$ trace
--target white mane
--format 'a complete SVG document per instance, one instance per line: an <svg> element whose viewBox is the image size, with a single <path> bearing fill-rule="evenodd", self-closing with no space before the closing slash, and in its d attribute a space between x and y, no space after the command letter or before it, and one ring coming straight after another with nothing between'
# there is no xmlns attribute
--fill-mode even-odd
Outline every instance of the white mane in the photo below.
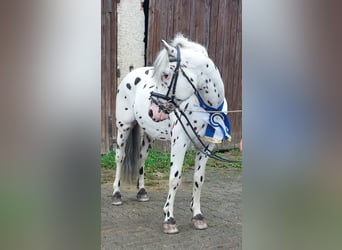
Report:
<svg viewBox="0 0 342 250"><path fill-rule="evenodd" d="M175 37L170 44L170 45L174 47L178 45L180 48L185 49L192 49L193 51L202 53L206 56L208 56L207 50L201 45L195 42L191 41L183 36L182 34L178 33ZM166 68L169 62L168 54L165 48L163 48L159 53L154 63L154 72L153 77L157 80L159 80L163 72Z"/></svg>
<svg viewBox="0 0 342 250"><path fill-rule="evenodd" d="M191 49L194 51L203 53L206 56L208 56L207 50L201 45L195 42L191 41L183 36L182 34L178 33L175 37L171 43L171 45L175 47L176 46L178 45L179 46L182 48Z"/></svg>

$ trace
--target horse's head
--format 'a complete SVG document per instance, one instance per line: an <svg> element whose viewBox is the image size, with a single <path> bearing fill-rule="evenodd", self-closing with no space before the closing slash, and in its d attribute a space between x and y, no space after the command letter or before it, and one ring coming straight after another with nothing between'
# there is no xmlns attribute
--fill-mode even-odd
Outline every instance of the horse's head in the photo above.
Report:
<svg viewBox="0 0 342 250"><path fill-rule="evenodd" d="M208 56L207 52L204 47L199 44L192 42L178 34L170 45L166 41L162 40L163 47L156 59L154 65L154 74L155 90L151 94L151 117L157 121L166 119L168 114L174 111L181 103L185 101L194 94L199 95L202 97L207 96L204 100L208 105L218 106L223 102L224 94L223 84L219 73L213 62ZM222 94L220 100L216 101L218 99L217 90Z"/></svg>

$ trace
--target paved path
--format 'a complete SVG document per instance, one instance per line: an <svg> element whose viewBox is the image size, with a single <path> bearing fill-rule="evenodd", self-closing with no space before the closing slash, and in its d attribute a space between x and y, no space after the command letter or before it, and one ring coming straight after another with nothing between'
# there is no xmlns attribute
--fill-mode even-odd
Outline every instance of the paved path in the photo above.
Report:
<svg viewBox="0 0 342 250"><path fill-rule="evenodd" d="M146 202L139 202L135 200L137 190L134 186L122 185L123 205L119 206L111 206L112 183L102 184L101 212L102 222L101 239L102 237L101 249L113 249L200 249L242 249L241 198L242 188L241 173L241 169L229 168L220 168L208 167L206 171L206 178L202 189L201 208L209 227L207 230L194 230L190 221L192 215L189 208L192 190L192 179L193 171L191 168L187 173L183 174L182 183L177 193L175 203L175 216L180 233L173 235L167 235L162 232L163 206L167 195L167 191L166 181L162 181L158 186L147 186L147 191L150 197L150 201Z"/></svg>

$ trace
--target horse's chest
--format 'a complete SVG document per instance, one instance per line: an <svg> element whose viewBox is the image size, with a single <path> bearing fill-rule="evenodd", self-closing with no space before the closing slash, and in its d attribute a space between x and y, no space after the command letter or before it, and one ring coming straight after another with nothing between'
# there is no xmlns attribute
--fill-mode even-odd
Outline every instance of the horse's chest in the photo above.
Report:
<svg viewBox="0 0 342 250"><path fill-rule="evenodd" d="M141 118L138 122L142 129L151 137L155 139L164 140L170 140L171 138L171 123L169 119L162 121L158 122L154 122L151 118L151 117L147 115L147 117L145 114L144 118Z"/></svg>

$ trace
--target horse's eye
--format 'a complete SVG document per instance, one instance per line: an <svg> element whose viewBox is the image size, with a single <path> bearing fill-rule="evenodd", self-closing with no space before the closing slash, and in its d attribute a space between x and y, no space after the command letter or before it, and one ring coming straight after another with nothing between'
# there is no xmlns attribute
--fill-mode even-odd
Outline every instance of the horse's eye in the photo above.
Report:
<svg viewBox="0 0 342 250"><path fill-rule="evenodd" d="M169 75L170 74L164 73L163 72L161 79L163 81L166 79L168 79Z"/></svg>
<svg viewBox="0 0 342 250"><path fill-rule="evenodd" d="M169 72L163 72L162 77L162 81L170 81L171 79L171 73Z"/></svg>

